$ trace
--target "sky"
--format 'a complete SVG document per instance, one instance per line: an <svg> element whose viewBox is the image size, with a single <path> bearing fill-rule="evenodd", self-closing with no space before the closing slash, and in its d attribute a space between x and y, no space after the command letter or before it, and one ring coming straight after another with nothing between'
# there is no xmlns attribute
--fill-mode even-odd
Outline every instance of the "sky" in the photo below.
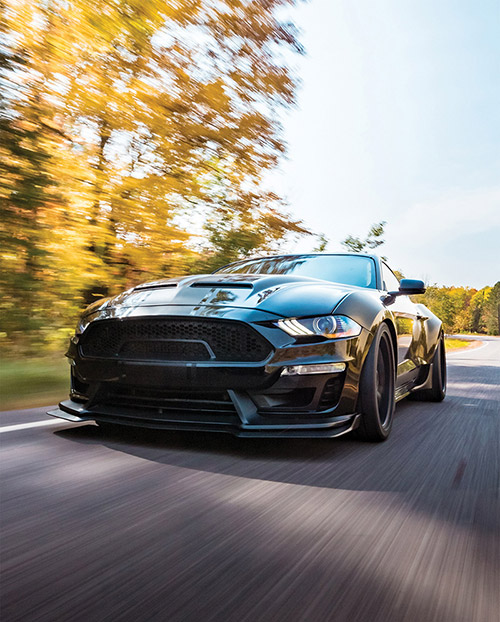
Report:
<svg viewBox="0 0 500 622"><path fill-rule="evenodd" d="M301 39L308 53L294 62L301 80L297 108L283 117L285 137L288 143L288 158L271 182L288 199L291 213L317 232L323 232L330 240L328 251L342 250L339 242L349 234L364 237L373 223L386 220L386 242L379 252L388 257L391 266L412 277L443 285L460 285L480 288L500 280L500 3L496 0L310 0L293 11L293 19L302 32ZM317 242L310 237L298 242L293 251L310 251Z"/></svg>

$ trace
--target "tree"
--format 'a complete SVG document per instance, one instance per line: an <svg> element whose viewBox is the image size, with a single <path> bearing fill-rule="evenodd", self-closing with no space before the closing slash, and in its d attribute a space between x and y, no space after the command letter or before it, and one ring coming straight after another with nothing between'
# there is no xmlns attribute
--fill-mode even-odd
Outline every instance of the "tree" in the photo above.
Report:
<svg viewBox="0 0 500 622"><path fill-rule="evenodd" d="M299 235L309 233L300 222L294 221L283 214L279 209L273 208L273 202L280 204L277 197L271 196L262 206L262 196L253 197L254 205L250 204L250 209L247 201L252 198L246 197L246 201L242 204L228 202L227 207L219 207L205 225L205 229L208 233L208 242L212 249L207 259L198 263L196 269L208 272L241 258L257 252L277 252L285 239L292 233Z"/></svg>
<svg viewBox="0 0 500 622"><path fill-rule="evenodd" d="M380 222L372 225L365 239L363 239L349 235L342 241L342 245L347 250L354 253L358 253L365 252L369 249L375 249L386 242L383 238L386 221L380 221Z"/></svg>
<svg viewBox="0 0 500 622"><path fill-rule="evenodd" d="M187 271L201 254L217 262L254 252L277 249L286 236L308 233L302 224L286 215L282 200L262 188L263 175L277 164L284 151L279 111L294 104L296 81L289 67L290 52L303 53L294 26L283 19L283 8L296 0L182 0L172 3L161 0L48 0L18 0L8 2L2 21L2 40L7 51L2 55L2 72L10 93L3 101L2 154L6 167L1 172L5 274L10 271L15 283L8 301L30 318L51 316L52 325L65 325L78 308L97 294L113 293L141 280ZM208 244L196 245L196 233L208 234ZM30 292L31 302L21 296L21 291Z"/></svg>
<svg viewBox="0 0 500 622"><path fill-rule="evenodd" d="M423 303L441 319L447 333L475 332L479 333L500 334L500 324L499 320L500 306L500 282L491 287L487 286L478 291L472 288L460 287L439 287L435 285L428 286L425 294L419 297L418 301Z"/></svg>
<svg viewBox="0 0 500 622"><path fill-rule="evenodd" d="M498 281L491 289L490 287L485 301L483 314L486 333L493 335L500 335L500 281Z"/></svg>
<svg viewBox="0 0 500 622"><path fill-rule="evenodd" d="M318 242L317 246L313 249L313 252L317 252L320 253L325 252L329 243L329 239L327 237L324 233L322 233L317 236Z"/></svg>
<svg viewBox="0 0 500 622"><path fill-rule="evenodd" d="M40 94L40 86L44 76L41 66L35 75L30 75L26 70L30 63L29 57L24 49L16 49L9 35L6 20L2 19L0 25L1 42L0 47L0 214L0 322L6 336L38 329L45 320L45 303L53 271L53 258L50 247L54 228L59 224L57 220L61 199L58 186L54 153L54 135L47 121L50 114ZM6 7L2 4L2 18L6 13Z"/></svg>
<svg viewBox="0 0 500 622"><path fill-rule="evenodd" d="M213 252L225 254L242 235L234 227L246 226L240 250L263 249L287 231L297 232L297 224L280 213L278 227L264 227L272 239L250 234L248 228L277 213L278 202L260 188L263 173L276 165L284 150L277 110L293 103L295 83L280 50L285 47L301 52L293 27L276 17L283 5L294 3L290 0L262 0L251 2L185 0L174 5L154 0L139 3L129 0L111 6L102 0L96 5L76 1L78 32L85 33L78 41L79 54L73 59L66 104L83 153L90 165L85 183L90 192L88 209L89 248L95 255L96 277L102 267L118 286L142 278L163 272L172 255L184 253L189 233L177 224L197 212L207 220L207 229ZM225 189L220 193L222 176Z"/></svg>

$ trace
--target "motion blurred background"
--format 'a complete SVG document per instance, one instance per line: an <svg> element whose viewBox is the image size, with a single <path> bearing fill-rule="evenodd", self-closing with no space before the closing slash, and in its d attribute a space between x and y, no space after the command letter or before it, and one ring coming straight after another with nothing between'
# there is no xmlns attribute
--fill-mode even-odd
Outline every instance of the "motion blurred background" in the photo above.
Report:
<svg viewBox="0 0 500 622"><path fill-rule="evenodd" d="M393 192L387 208L380 187L381 170L373 162L389 167L387 144L390 133L380 113L396 82L414 67L407 52L402 65L389 61L415 25L422 30L426 13L413 20L391 0L383 13L362 2L353 14L350 3L315 0L305 6L292 0L29 0L0 0L0 297L1 409L55 402L66 393L67 367L62 354L80 311L89 303L147 280L194 272L206 272L244 256L281 251L346 249L360 251L377 247L386 240L399 269L405 273L395 243L432 215L437 217L440 235L414 241L423 256L443 240L448 223L441 213L457 203L452 199L422 208L404 192ZM500 334L500 282L492 274L492 249L483 277L436 285L434 273L423 301L444 320L446 331ZM394 121L392 144L404 128L408 154L414 153L418 127L413 114L397 115L398 105L385 111ZM491 236L491 216L499 212L487 176L479 180L489 187L476 219ZM346 162L367 150L372 150L362 169L346 171ZM376 77L361 88L355 71L365 72L377 67ZM480 15L486 25L495 8L487 2ZM492 108L487 94L482 112L486 124ZM443 2L456 29L459 21L448 2ZM485 170L491 168L489 141L484 152ZM290 160L284 160L286 137L291 141ZM369 127L375 128L367 143L360 141ZM408 177L391 185L408 189ZM303 40L312 50L310 61L304 54ZM418 166L420 160L408 157L406 167ZM472 203L465 201L462 212L470 212ZM481 246L492 246L486 233ZM298 96L300 107L290 116ZM454 188L448 169L447 187ZM379 65L372 59L380 50ZM457 154L467 144L456 144Z"/></svg>

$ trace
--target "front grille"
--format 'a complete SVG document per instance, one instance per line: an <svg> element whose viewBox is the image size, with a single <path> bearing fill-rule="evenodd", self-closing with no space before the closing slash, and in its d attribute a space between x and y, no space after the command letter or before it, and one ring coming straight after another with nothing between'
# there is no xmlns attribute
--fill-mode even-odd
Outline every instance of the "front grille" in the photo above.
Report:
<svg viewBox="0 0 500 622"><path fill-rule="evenodd" d="M80 352L83 357L104 358L124 358L130 360L195 361L204 361L208 360L240 362L258 362L267 358L272 349L271 345L251 327L246 324L230 320L188 319L172 318L150 318L97 321L89 326L80 340Z"/></svg>
<svg viewBox="0 0 500 622"><path fill-rule="evenodd" d="M187 361L191 360L204 361L213 358L205 343L198 341L166 340L146 340L142 341L128 341L124 343L120 349L119 354L128 359L169 360Z"/></svg>

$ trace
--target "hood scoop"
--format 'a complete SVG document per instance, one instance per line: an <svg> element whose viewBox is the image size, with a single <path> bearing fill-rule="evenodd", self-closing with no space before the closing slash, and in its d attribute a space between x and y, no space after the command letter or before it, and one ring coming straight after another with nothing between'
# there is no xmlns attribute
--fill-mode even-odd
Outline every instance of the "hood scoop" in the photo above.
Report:
<svg viewBox="0 0 500 622"><path fill-rule="evenodd" d="M189 286L195 288L218 288L245 289L253 289L253 283L244 282L214 281L216 282L203 281L199 281L194 283Z"/></svg>

